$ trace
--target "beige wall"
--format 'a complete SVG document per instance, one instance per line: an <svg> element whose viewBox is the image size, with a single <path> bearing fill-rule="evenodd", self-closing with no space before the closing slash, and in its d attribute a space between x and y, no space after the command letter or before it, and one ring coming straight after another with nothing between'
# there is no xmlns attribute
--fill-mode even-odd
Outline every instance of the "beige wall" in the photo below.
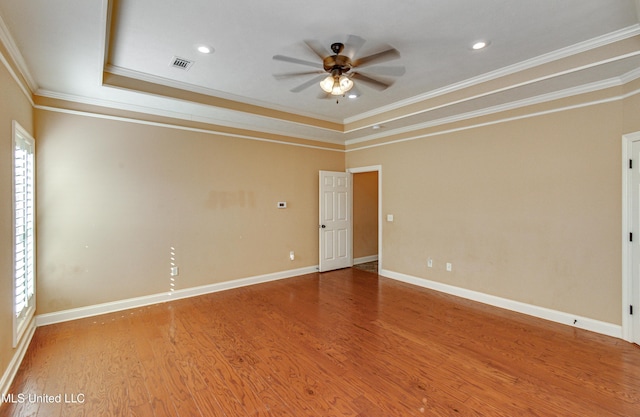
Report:
<svg viewBox="0 0 640 417"><path fill-rule="evenodd" d="M353 256L356 258L378 255L378 172L364 172L354 174L353 179Z"/></svg>
<svg viewBox="0 0 640 417"><path fill-rule="evenodd" d="M347 168L380 164L383 168L383 215L394 214L394 223L383 222L383 269L393 271L616 324L621 322L621 140L624 101L592 106L372 148L347 152ZM426 261L430 256L434 262L434 268L426 268ZM453 263L453 272L445 272L446 262Z"/></svg>
<svg viewBox="0 0 640 417"><path fill-rule="evenodd" d="M640 94L635 94L624 101L623 122L623 133L630 133L640 131ZM640 84L638 87L640 88Z"/></svg>
<svg viewBox="0 0 640 417"><path fill-rule="evenodd" d="M175 246L179 265L178 289L314 265L317 261L317 170L344 170L346 157L340 152L262 142L112 120L37 110L39 239L38 314L167 291L169 287L169 250ZM383 214L395 214L394 223L383 222L384 268L506 298L619 324L621 311L620 244L620 136L639 124L633 116L639 102L637 94L629 99L346 153L347 167L384 165ZM290 207L284 211L275 208L276 202L286 200ZM453 273L444 273L444 262L453 262ZM426 258L434 259L434 268L426 269ZM296 261L288 260L289 250L296 251Z"/></svg>
<svg viewBox="0 0 640 417"><path fill-rule="evenodd" d="M13 285L12 287L13 266L12 193L12 160L13 156L12 121L17 120L23 128L32 133L32 112L30 102L7 71L5 65L0 65L0 197L0 250L0 324L0 375L3 374L14 354L12 343Z"/></svg>
<svg viewBox="0 0 640 417"><path fill-rule="evenodd" d="M318 170L344 170L344 153L271 143L126 122L37 110L38 160L38 314L169 291L170 247L175 247L179 274L176 288L180 289L316 265L318 261ZM287 201L288 209L277 209L277 201ZM294 262L289 259L291 249L297 254Z"/></svg>

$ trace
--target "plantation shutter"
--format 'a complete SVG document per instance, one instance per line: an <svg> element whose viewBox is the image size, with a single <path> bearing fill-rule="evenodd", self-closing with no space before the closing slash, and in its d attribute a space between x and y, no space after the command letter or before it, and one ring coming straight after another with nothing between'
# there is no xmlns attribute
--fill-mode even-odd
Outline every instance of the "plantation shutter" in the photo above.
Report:
<svg viewBox="0 0 640 417"><path fill-rule="evenodd" d="M15 207L15 262L14 266L15 276L15 314L17 318L24 315L34 294L34 226L35 222L34 189L34 147L32 141L20 135L15 135L14 168L14 185L15 193L14 197Z"/></svg>

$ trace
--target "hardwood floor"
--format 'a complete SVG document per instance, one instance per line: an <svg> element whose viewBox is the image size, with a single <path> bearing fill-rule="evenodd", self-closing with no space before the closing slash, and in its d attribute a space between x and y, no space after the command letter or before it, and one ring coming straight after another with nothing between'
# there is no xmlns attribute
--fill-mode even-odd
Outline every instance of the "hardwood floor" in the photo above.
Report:
<svg viewBox="0 0 640 417"><path fill-rule="evenodd" d="M640 416L640 348L623 341L533 318L386 279L365 271L347 269L321 274L314 274L121 312L38 328L10 391L15 401L0 406L0 416L297 416Z"/></svg>
<svg viewBox="0 0 640 417"><path fill-rule="evenodd" d="M368 262L359 264L353 266L354 268L366 271L376 273L377 275L378 269L378 261L370 261L372 262Z"/></svg>

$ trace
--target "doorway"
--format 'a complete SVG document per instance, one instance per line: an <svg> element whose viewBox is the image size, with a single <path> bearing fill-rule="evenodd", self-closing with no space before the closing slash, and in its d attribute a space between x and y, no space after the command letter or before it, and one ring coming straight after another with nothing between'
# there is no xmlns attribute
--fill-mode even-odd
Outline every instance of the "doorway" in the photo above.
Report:
<svg viewBox="0 0 640 417"><path fill-rule="evenodd" d="M381 166L368 166L370 167L353 168L346 170L353 175L353 231L352 235L353 243L353 261L354 267L377 273L382 269L381 246Z"/></svg>

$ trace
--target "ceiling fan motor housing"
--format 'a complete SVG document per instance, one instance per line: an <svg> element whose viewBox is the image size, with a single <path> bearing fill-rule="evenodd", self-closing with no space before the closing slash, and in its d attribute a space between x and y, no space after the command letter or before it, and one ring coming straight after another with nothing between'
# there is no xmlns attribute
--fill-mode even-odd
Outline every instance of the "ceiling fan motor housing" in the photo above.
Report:
<svg viewBox="0 0 640 417"><path fill-rule="evenodd" d="M349 71L352 67L351 59L348 57L340 54L344 48L344 44L340 43L334 43L331 45L331 49L334 53L334 55L328 56L323 59L323 66L325 71L332 74L334 77L338 77L343 74Z"/></svg>
<svg viewBox="0 0 640 417"><path fill-rule="evenodd" d="M346 73L350 70L352 66L350 58L346 56L342 55L332 55L324 58L323 63L324 70L331 73L335 70L339 70L340 74Z"/></svg>

